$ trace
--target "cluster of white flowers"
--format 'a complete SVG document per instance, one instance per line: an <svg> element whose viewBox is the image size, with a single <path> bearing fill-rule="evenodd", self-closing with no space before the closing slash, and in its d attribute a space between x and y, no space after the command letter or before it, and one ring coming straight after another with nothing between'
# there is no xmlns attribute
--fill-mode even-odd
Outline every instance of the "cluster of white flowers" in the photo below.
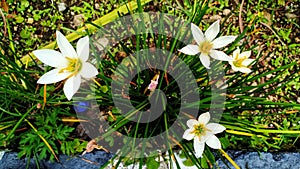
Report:
<svg viewBox="0 0 300 169"><path fill-rule="evenodd" d="M72 96L78 91L81 83L81 78L89 79L96 76L98 73L97 69L92 64L87 62L89 55L89 37L86 36L77 42L76 51L61 32L56 31L57 43L61 52L49 49L34 50L33 53L39 60L46 64L55 68L42 76L37 83L42 84L49 84L58 82L66 79L63 90L68 100L71 100ZM238 48L233 52L233 56L229 56L222 51L217 50L227 45L235 40L237 36L223 36L216 38L220 31L219 20L211 25L203 34L200 28L194 24L191 24L191 31L195 41L196 41L197 45L189 44L178 51L188 55L195 55L200 53L200 60L204 67L208 69L210 68L210 57L211 57L217 60L228 61L234 71L240 71L244 73L248 73L252 71L248 67L255 59L249 59L252 51L248 51L240 53L240 49ZM151 81L150 87L155 89L157 81Z"/></svg>
<svg viewBox="0 0 300 169"><path fill-rule="evenodd" d="M217 60L226 61L231 65L233 71L239 71L243 73L250 73L251 71L249 67L254 61L254 59L249 59L252 51L248 51L240 53L240 49L238 48L234 51L232 56L228 56L227 54L222 51L216 50L224 47L233 42L236 38L236 36L223 36L216 38L220 31L220 26L219 19L206 30L204 34L198 26L191 24L191 30L193 37L197 44L198 45L190 44L179 50L181 52L188 55L194 55L199 54L200 60L204 67L210 70L210 57ZM214 123L208 123L210 119L210 115L209 112L199 115L198 121L194 119L187 120L187 126L190 128L185 131L183 139L190 140L194 139L194 149L196 157L202 157L203 151L204 151L205 143L210 147L214 149L221 149L221 144L219 140L215 135L215 134L223 132L226 128L220 124Z"/></svg>
<svg viewBox="0 0 300 169"><path fill-rule="evenodd" d="M188 55L195 55L200 53L200 60L204 67L210 70L210 57L215 58L213 59L224 61L228 61L234 71L239 71L243 73L248 73L252 71L248 67L255 59L247 59L251 56L251 51L240 53L240 49L238 48L233 52L233 56L229 56L222 51L216 50L226 46L231 43L236 39L236 36L223 36L216 38L220 31L220 24L218 19L206 30L204 34L199 27L192 23L191 26L191 30L193 37L197 44L198 45L190 44L179 50L181 52Z"/></svg>
<svg viewBox="0 0 300 169"><path fill-rule="evenodd" d="M79 89L82 79L89 79L94 77L99 73L95 66L87 62L89 55L89 37L86 36L77 42L76 51L61 32L56 31L57 42L60 52L48 49L35 50L33 53L39 60L46 64L56 68L41 76L42 77L36 82L40 84L49 84L58 82L67 79L64 85L63 90L68 100L71 100L73 96ZM224 51L217 50L224 47L233 42L236 38L236 36L225 36L217 37L220 31L220 21L218 20L209 27L204 34L201 31L198 26L191 24L191 30L193 37L197 44L198 45L190 44L179 50L181 52L188 55L194 55L199 54L200 60L204 67L210 70L210 57L217 60L226 61L232 66L233 71L239 71L245 73L251 72L248 66L255 61L253 59L249 59L252 51L240 52L239 47L234 51L232 56L228 56ZM188 120L187 123L188 129L184 132L183 139L190 140L194 139L194 149L197 157L202 157L205 145L205 144L214 149L221 149L221 144L219 140L215 135L216 134L224 131L225 127L216 123L208 123L210 119L210 114L207 112L199 116L198 120L192 119ZM158 83L159 75L156 80L152 80L148 87L149 90L155 90Z"/></svg>

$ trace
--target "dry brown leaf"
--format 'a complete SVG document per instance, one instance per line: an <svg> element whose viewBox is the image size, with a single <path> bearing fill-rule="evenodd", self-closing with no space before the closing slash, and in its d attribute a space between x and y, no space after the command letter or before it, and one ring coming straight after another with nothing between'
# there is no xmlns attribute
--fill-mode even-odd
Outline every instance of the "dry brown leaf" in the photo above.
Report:
<svg viewBox="0 0 300 169"><path fill-rule="evenodd" d="M1 9L2 7L3 11L8 12L9 8L9 7L5 0L2 0L1 5Z"/></svg>
<svg viewBox="0 0 300 169"><path fill-rule="evenodd" d="M98 143L94 140L96 139L91 139L93 140L89 141L86 147L86 149L83 153L82 155L83 155L92 151L95 149L99 149L98 150L102 149L107 152L109 151L107 150L101 146L97 144Z"/></svg>

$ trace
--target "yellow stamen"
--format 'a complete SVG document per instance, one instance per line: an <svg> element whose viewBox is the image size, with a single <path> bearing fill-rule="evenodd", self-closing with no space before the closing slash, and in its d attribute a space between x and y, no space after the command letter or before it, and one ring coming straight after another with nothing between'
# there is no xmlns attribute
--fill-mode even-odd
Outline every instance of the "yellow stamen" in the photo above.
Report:
<svg viewBox="0 0 300 169"><path fill-rule="evenodd" d="M82 65L82 62L80 58L72 58L66 57L66 60L67 58L69 64L68 65L68 66L60 70L59 73L67 72L71 72L73 73L69 76L73 76L76 75L81 71L83 63Z"/></svg>
<svg viewBox="0 0 300 169"><path fill-rule="evenodd" d="M208 55L213 47L213 44L212 43L208 41L205 41L199 45L199 48L200 52Z"/></svg>
<svg viewBox="0 0 300 169"><path fill-rule="evenodd" d="M242 63L248 58L246 57L238 58L238 55L235 56L235 61L233 61L233 64L237 67L245 67Z"/></svg>
<svg viewBox="0 0 300 169"><path fill-rule="evenodd" d="M195 134L195 135L200 137L202 134L203 136L206 135L206 131L210 131L211 133L211 130L207 129L204 124L200 124L198 125L194 125L194 130L191 132Z"/></svg>

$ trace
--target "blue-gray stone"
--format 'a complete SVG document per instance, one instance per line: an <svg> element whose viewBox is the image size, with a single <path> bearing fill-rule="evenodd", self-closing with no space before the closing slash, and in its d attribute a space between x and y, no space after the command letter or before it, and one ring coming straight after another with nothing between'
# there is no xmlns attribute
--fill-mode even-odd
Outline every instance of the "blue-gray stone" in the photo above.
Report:
<svg viewBox="0 0 300 169"><path fill-rule="evenodd" d="M59 157L60 163L56 162L57 161L52 162L48 160L41 160L39 163L39 167L42 169L98 169L110 159L113 155L109 153L107 153L103 151L93 151L93 152L85 154L84 156L80 155L75 157L72 157L64 155L60 155ZM17 153L13 152L6 152L3 157L0 161L0 169L25 169L28 161L27 158L18 159L17 157ZM35 163L34 159L30 159L28 168L31 169L36 169L37 167L36 163Z"/></svg>
<svg viewBox="0 0 300 169"><path fill-rule="evenodd" d="M300 169L300 153L286 152L278 152L274 153L260 152L261 153L255 152L244 152L239 151L235 152L228 152L228 153L236 163L237 165L241 167L241 169ZM223 162L223 161L219 159L215 168L228 168ZM234 168L230 163L225 161L231 168Z"/></svg>
<svg viewBox="0 0 300 169"><path fill-rule="evenodd" d="M300 169L300 153L294 152L284 152L272 153L260 152L262 153L255 152L233 151L226 151L236 163L243 169ZM103 151L95 151L85 154L84 156L80 155L73 157L63 155L59 155L60 163L55 162L51 162L47 160L43 160L39 162L40 169L97 169L107 162L111 158L113 157L113 154L107 153ZM3 157L0 161L0 169L25 169L27 165L29 169L36 169L37 167L34 159L30 159L29 164L27 158L17 159L17 152L6 152ZM218 159L215 168L225 169L228 168L221 159ZM225 162L230 168L234 168L226 159Z"/></svg>

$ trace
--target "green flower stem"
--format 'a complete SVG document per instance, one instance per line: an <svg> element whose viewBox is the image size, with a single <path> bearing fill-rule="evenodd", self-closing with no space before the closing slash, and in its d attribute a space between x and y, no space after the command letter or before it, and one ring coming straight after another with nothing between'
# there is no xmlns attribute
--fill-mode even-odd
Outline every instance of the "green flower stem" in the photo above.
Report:
<svg viewBox="0 0 300 169"><path fill-rule="evenodd" d="M124 116L125 118L121 120L117 121L110 126L115 126L115 127L108 129L109 130L100 137L103 138L104 138L110 135L115 131L116 131L123 126L129 122L128 119L142 109L147 106L146 101L145 101L140 104L139 105L137 109L129 112L125 115ZM97 141L100 139L98 138L93 138Z"/></svg>

